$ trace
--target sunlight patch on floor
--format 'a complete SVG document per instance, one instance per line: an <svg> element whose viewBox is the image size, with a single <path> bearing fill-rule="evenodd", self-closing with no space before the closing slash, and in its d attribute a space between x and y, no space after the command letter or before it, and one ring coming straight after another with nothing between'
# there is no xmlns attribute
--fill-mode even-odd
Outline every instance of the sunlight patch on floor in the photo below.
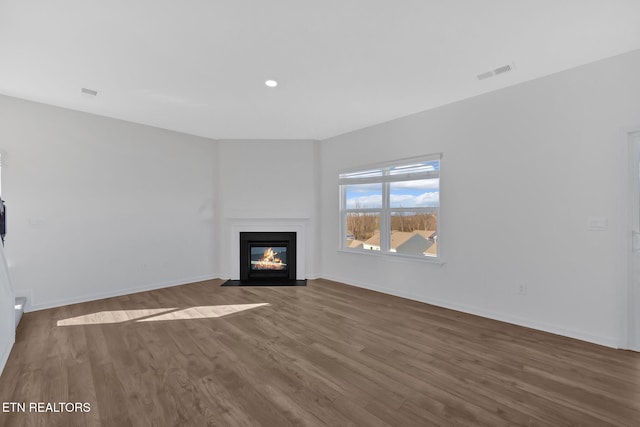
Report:
<svg viewBox="0 0 640 427"><path fill-rule="evenodd" d="M145 317L176 310L176 308L161 308L157 309L120 310L110 311L102 311L60 320L57 322L57 326L89 325L94 324L104 324L119 323L127 321L139 319Z"/></svg>
<svg viewBox="0 0 640 427"><path fill-rule="evenodd" d="M255 308L268 305L270 303L260 303L256 304L217 305L211 306L200 306L181 309L179 308L169 308L147 309L104 311L59 320L56 326L66 326L89 325L108 324L121 323L129 321L146 322L153 321L181 320L211 318L217 318Z"/></svg>
<svg viewBox="0 0 640 427"><path fill-rule="evenodd" d="M260 303L258 304L248 304L226 305L193 307L170 312L156 316L148 317L137 321L140 322L175 320L200 319L205 318L217 318L270 304L266 303Z"/></svg>

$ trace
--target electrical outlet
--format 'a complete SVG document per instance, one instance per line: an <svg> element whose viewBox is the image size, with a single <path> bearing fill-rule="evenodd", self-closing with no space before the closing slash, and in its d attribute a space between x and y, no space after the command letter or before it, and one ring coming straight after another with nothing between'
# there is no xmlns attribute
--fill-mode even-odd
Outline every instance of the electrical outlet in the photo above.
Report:
<svg viewBox="0 0 640 427"><path fill-rule="evenodd" d="M521 295L527 295L527 285L525 284L520 284L518 287L518 294Z"/></svg>

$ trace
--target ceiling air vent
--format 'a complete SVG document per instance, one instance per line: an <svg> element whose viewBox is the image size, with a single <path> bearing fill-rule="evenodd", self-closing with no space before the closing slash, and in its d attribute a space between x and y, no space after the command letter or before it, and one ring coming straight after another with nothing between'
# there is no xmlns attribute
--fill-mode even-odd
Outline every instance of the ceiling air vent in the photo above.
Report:
<svg viewBox="0 0 640 427"><path fill-rule="evenodd" d="M81 91L84 95L85 94L93 96L97 96L98 92L94 90L86 88L82 88Z"/></svg>
<svg viewBox="0 0 640 427"><path fill-rule="evenodd" d="M495 69L494 70L485 72L478 75L476 76L480 80L484 80L497 75L503 74L512 70L513 69L512 65L508 64L503 66L502 66Z"/></svg>
<svg viewBox="0 0 640 427"><path fill-rule="evenodd" d="M489 71L478 75L477 77L479 80L483 80L488 78L493 77L494 73L491 71Z"/></svg>
<svg viewBox="0 0 640 427"><path fill-rule="evenodd" d="M494 70L495 75L496 75L511 71L511 66L509 65L505 65L503 66L498 68Z"/></svg>

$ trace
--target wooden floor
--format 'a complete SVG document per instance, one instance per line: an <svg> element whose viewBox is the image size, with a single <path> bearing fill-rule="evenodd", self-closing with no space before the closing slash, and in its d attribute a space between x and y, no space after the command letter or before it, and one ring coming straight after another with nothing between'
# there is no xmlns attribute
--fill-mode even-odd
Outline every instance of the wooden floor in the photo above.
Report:
<svg viewBox="0 0 640 427"><path fill-rule="evenodd" d="M0 402L26 402L26 412L0 412L0 426L322 426L539 425L640 426L640 354L607 348L328 281L314 279L305 287L220 287L221 280L198 283L25 314L17 331L17 340L0 381ZM88 402L91 412L29 413L30 402Z"/></svg>

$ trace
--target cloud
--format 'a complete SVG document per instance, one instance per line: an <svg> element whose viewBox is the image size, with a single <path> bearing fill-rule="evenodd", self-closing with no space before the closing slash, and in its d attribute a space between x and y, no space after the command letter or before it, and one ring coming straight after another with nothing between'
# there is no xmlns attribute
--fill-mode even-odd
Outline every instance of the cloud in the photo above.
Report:
<svg viewBox="0 0 640 427"><path fill-rule="evenodd" d="M382 185L379 183L372 183L368 184L361 184L347 185L347 191L349 194L354 193L367 193L376 192L381 193L382 189Z"/></svg>
<svg viewBox="0 0 640 427"><path fill-rule="evenodd" d="M439 192L426 192L421 194L415 195L406 194L402 195L390 195L390 201L391 207L435 207L439 206Z"/></svg>
<svg viewBox="0 0 640 427"><path fill-rule="evenodd" d="M347 209L364 208L377 208L381 207L382 203L382 195L368 195L366 196L356 197L347 199Z"/></svg>
<svg viewBox="0 0 640 427"><path fill-rule="evenodd" d="M400 189L430 190L439 190L439 178L434 179L419 180L409 181L405 181L395 182L391 183L391 190Z"/></svg>
<svg viewBox="0 0 640 427"><path fill-rule="evenodd" d="M403 207L409 208L412 207L439 207L439 192L435 191L418 194L402 194L390 195L390 203L392 208ZM347 209L353 209L380 208L382 205L382 199L381 195L366 195L368 196L354 197L347 200Z"/></svg>

